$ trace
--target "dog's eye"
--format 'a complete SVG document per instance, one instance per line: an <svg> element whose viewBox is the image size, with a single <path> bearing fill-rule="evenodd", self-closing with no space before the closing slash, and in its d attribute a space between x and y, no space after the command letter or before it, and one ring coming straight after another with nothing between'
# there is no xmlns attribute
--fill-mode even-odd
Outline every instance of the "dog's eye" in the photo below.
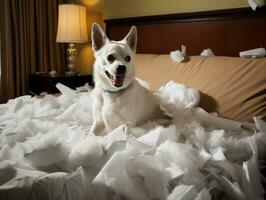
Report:
<svg viewBox="0 0 266 200"><path fill-rule="evenodd" d="M107 60L110 62L113 62L115 59L115 57L111 54L107 56Z"/></svg>
<svg viewBox="0 0 266 200"><path fill-rule="evenodd" d="M126 62L130 62L131 58L129 55L124 58Z"/></svg>

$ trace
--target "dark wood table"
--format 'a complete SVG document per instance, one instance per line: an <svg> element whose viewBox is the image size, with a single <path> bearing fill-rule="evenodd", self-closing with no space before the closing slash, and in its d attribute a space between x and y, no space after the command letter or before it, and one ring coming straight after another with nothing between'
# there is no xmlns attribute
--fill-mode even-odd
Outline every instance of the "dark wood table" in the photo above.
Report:
<svg viewBox="0 0 266 200"><path fill-rule="evenodd" d="M66 74L52 76L46 73L37 73L33 74L29 74L29 93L32 95L39 95L40 93L45 92L52 94L59 93L59 91L56 87L56 83L61 83L73 89L84 85L87 83L92 86L93 85L92 76L93 75L83 75L79 74L75 75L64 75Z"/></svg>

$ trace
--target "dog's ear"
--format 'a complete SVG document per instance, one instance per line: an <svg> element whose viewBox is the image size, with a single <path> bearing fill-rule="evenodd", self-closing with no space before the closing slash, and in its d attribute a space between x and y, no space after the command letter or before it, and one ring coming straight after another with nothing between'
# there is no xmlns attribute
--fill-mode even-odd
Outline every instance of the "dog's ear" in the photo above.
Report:
<svg viewBox="0 0 266 200"><path fill-rule="evenodd" d="M92 43L92 47L94 51L97 51L103 47L108 40L109 42L109 40L106 35L102 29L99 24L95 23L93 23L92 28L91 37Z"/></svg>
<svg viewBox="0 0 266 200"><path fill-rule="evenodd" d="M134 52L136 52L137 44L137 30L136 26L132 26L129 32L124 39L132 50Z"/></svg>

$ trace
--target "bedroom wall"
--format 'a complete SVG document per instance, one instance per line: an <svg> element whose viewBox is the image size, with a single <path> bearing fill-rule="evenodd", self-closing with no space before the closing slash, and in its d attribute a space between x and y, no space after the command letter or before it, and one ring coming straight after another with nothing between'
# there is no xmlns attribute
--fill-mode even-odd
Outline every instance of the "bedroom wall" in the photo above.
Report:
<svg viewBox="0 0 266 200"><path fill-rule="evenodd" d="M88 14L88 20L90 21L95 20L103 25L103 19L108 19L141 16L154 15L175 13L214 10L245 7L249 7L247 0L65 0L65 3L74 3L86 6ZM78 71L85 74L88 73L92 73L93 54L92 54L90 41L88 44L79 45L79 56ZM88 31L90 32L91 23L88 23ZM265 6L266 0L261 0ZM95 16L90 18L90 15Z"/></svg>
<svg viewBox="0 0 266 200"><path fill-rule="evenodd" d="M93 22L97 22L99 24L103 27L103 16L101 12L87 11L87 24L88 36L89 40L88 43L82 44L77 44L78 52L78 56L77 71L82 74L92 74L92 68L94 60L93 52L92 51L90 37L91 39L90 31L91 33L91 27Z"/></svg>
<svg viewBox="0 0 266 200"><path fill-rule="evenodd" d="M79 3L85 5L90 9L95 11L99 11L103 13L103 18L106 19L118 18L138 16L153 15L174 13L183 12L190 12L211 10L226 9L230 8L249 7L247 0L73 0L70 2ZM260 0L264 5L266 0Z"/></svg>

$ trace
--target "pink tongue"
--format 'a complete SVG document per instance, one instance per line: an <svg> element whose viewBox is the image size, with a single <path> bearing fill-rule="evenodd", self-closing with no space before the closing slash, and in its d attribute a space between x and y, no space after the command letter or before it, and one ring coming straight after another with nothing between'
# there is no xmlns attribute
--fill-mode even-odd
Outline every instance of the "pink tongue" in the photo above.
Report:
<svg viewBox="0 0 266 200"><path fill-rule="evenodd" d="M116 85L122 85L124 80L124 76L116 76L114 81Z"/></svg>

